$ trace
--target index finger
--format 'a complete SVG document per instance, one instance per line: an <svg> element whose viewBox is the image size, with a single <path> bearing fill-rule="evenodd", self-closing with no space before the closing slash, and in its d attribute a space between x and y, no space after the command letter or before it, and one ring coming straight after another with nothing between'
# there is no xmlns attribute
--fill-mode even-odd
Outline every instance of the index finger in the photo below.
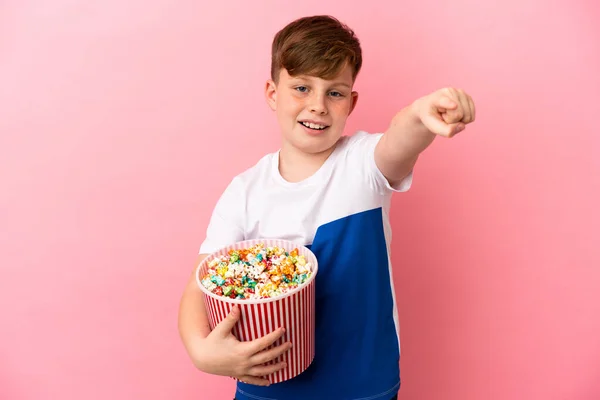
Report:
<svg viewBox="0 0 600 400"><path fill-rule="evenodd" d="M253 355L265 349L282 337L285 332L285 328L281 328L277 329L270 333L260 338L254 340L248 343Z"/></svg>

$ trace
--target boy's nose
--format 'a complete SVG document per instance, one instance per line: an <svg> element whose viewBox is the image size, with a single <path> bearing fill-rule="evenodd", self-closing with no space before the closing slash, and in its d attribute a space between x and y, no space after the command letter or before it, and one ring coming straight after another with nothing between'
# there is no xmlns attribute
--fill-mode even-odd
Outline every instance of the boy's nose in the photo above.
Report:
<svg viewBox="0 0 600 400"><path fill-rule="evenodd" d="M326 105L324 99L320 96L315 96L312 101L310 105L310 110L311 112L316 114L323 115L327 113L327 110Z"/></svg>

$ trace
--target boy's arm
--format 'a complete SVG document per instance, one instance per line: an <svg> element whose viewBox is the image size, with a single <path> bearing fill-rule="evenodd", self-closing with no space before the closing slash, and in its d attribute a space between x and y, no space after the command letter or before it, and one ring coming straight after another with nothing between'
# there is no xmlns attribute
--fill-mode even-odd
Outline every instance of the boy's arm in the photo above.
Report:
<svg viewBox="0 0 600 400"><path fill-rule="evenodd" d="M196 268L195 266L184 290L180 303L178 326L180 335L187 352L191 354L195 346L196 342L206 338L211 331L203 298L202 293L198 287L195 278ZM197 258L196 266L200 264L207 254L202 254Z"/></svg>
<svg viewBox="0 0 600 400"><path fill-rule="evenodd" d="M375 149L375 163L392 186L398 183L411 172L420 154L432 143L436 136L452 137L464 129L466 124L473 122L475 118L475 109L473 101L470 96L463 91L452 88L445 88L417 100L394 116L388 129L380 140Z"/></svg>

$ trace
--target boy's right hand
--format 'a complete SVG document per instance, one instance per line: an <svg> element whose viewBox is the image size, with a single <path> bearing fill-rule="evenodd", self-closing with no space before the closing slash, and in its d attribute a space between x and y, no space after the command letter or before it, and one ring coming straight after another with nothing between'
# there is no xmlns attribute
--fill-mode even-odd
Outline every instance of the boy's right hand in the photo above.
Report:
<svg viewBox="0 0 600 400"><path fill-rule="evenodd" d="M206 338L198 340L192 348L192 358L196 367L204 372L216 375L229 376L250 384L267 386L271 383L262 377L285 368L286 364L282 362L271 365L262 365L283 354L291 348L292 344L288 342L276 347L264 350L278 340L285 333L284 329L280 328L261 338L246 342L240 342L231 332L240 317L239 307L234 306L226 318L217 325Z"/></svg>

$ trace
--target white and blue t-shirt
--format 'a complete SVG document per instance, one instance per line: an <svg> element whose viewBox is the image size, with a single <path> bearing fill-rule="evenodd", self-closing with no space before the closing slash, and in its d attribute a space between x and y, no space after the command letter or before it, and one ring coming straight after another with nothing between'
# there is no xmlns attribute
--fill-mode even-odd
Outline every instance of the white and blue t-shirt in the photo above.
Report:
<svg viewBox="0 0 600 400"><path fill-rule="evenodd" d="M329 157L317 172L301 182L293 183L284 180L278 171L279 151L266 155L257 164L234 178L221 196L213 212L200 253L210 253L240 240L274 238L294 241L311 249L319 261L319 271L316 278L316 318L315 359L308 369L293 379L266 387L238 383L236 395L237 400L368 400L388 400L396 394L400 385L400 351L399 328L392 276L390 253L391 233L389 213L392 192L406 192L412 184L412 172L393 188L375 164L374 149L382 134L359 133L342 137Z"/></svg>

